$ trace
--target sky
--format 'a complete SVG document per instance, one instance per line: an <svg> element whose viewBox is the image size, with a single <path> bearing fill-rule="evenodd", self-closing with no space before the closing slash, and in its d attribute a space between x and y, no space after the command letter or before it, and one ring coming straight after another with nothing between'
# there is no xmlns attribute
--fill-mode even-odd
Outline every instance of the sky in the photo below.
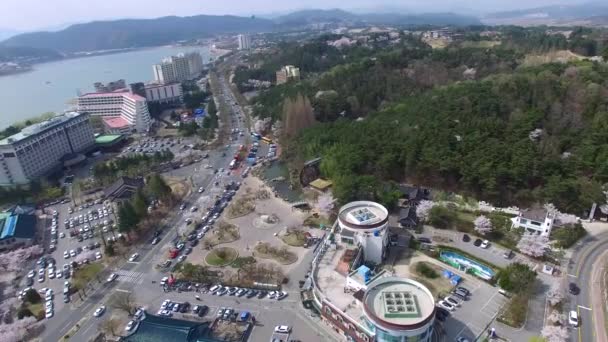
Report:
<svg viewBox="0 0 608 342"><path fill-rule="evenodd" d="M334 8L353 10L393 11L397 9L404 11L419 12L444 12L449 11L474 15L497 11L536 7L554 4L577 4L586 2L590 0L430 0L426 1L414 0L260 0L180 0L173 1L159 0L0 0L0 32L17 31L22 32L38 30L54 30L63 28L69 24L100 20L127 18L151 18L170 15L184 16L202 14L211 14L215 15L230 14L241 15L285 13L293 10L319 8L323 9Z"/></svg>

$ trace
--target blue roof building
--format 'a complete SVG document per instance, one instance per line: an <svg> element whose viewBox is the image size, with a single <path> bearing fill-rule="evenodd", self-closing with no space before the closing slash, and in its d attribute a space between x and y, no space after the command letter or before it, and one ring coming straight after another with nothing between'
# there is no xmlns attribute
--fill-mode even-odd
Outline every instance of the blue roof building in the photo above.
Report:
<svg viewBox="0 0 608 342"><path fill-rule="evenodd" d="M11 212L2 212L0 215L0 252L10 250L18 247L31 246L34 240L36 231L36 216L31 214L15 214Z"/></svg>

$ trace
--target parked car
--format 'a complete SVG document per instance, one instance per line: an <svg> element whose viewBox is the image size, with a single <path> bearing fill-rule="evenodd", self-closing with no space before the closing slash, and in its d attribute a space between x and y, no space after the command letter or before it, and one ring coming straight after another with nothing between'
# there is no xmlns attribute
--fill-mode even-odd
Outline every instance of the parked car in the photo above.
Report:
<svg viewBox="0 0 608 342"><path fill-rule="evenodd" d="M580 289L578 287L575 283L569 283L569 287L568 289L570 294L577 295L580 293Z"/></svg>
<svg viewBox="0 0 608 342"><path fill-rule="evenodd" d="M475 244L473 245L477 247L481 246L481 245L483 242L484 241L480 239L476 239L473 244Z"/></svg>
<svg viewBox="0 0 608 342"><path fill-rule="evenodd" d="M467 234L463 234L462 241L465 242L469 242L471 239L469 235Z"/></svg>
<svg viewBox="0 0 608 342"><path fill-rule="evenodd" d="M108 276L107 281L107 282L111 282L115 280L118 276L116 273L112 273Z"/></svg>
<svg viewBox="0 0 608 342"><path fill-rule="evenodd" d="M136 325L136 322L133 320L132 320L128 322L125 328L125 331L129 331L129 332L133 330Z"/></svg>
<svg viewBox="0 0 608 342"><path fill-rule="evenodd" d="M284 334L290 333L291 329L289 326L285 325L281 325L279 326L275 326L274 331L274 332L279 333L286 333Z"/></svg>
<svg viewBox="0 0 608 342"><path fill-rule="evenodd" d="M568 320L569 324L573 326L574 327L578 327L579 323L578 313L576 311L572 310L569 313Z"/></svg>
<svg viewBox="0 0 608 342"><path fill-rule="evenodd" d="M442 301L439 301L437 305L440 307L441 307L450 311L454 311L455 310L455 306L454 306L449 303L445 301L441 300Z"/></svg>
<svg viewBox="0 0 608 342"><path fill-rule="evenodd" d="M427 237L419 237L418 236L417 241L423 243L428 243L428 244L432 243L431 239Z"/></svg>
<svg viewBox="0 0 608 342"><path fill-rule="evenodd" d="M515 255L515 253L511 250L507 250L503 255L504 258L506 259L510 259L514 257Z"/></svg>
<svg viewBox="0 0 608 342"><path fill-rule="evenodd" d="M483 240L483 241L480 247L484 249L486 249L490 246L490 242L487 240Z"/></svg>

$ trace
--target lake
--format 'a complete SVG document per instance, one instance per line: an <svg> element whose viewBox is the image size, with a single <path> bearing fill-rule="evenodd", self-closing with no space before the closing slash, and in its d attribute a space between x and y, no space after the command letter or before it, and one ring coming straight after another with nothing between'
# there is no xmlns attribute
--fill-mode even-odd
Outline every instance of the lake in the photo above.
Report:
<svg viewBox="0 0 608 342"><path fill-rule="evenodd" d="M188 46L184 47L166 46L107 55L64 60L34 65L34 70L24 73L5 76L0 77L0 91L3 95L0 99L0 130L15 122L23 121L49 111L62 112L69 107L68 102L77 96L78 92L84 93L94 91L93 83L98 82L106 82L121 79L125 79L127 83L142 82L153 80L152 65L158 63L163 58L182 52L200 51L204 63L209 63L210 53L208 47L200 47Z"/></svg>

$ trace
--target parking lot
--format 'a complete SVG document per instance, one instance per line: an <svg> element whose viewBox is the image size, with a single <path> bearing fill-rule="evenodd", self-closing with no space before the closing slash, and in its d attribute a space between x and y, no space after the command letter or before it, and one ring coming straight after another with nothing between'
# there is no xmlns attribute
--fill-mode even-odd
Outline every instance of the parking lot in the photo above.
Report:
<svg viewBox="0 0 608 342"><path fill-rule="evenodd" d="M94 262L103 258L103 246L102 235L106 239L116 240L115 232L110 229L111 221L116 221L110 204L106 202L105 211L102 203L91 203L85 206L72 208L70 202L47 207L44 232L43 246L48 253L43 259L32 265L28 275L24 280L23 287L29 286L40 291L44 298L48 288L53 295L46 308L51 308L49 318L71 301L71 297L65 294L65 286L71 286L71 277L73 270L70 264L74 261L80 264L84 262ZM70 218L72 223L70 227Z"/></svg>
<svg viewBox="0 0 608 342"><path fill-rule="evenodd" d="M119 154L118 157L126 156L143 155L141 154L150 155L150 156L168 150L174 155L176 160L178 160L188 156L193 153L193 148L198 142L196 138L192 137L166 137L162 138L158 137L155 138L149 137L137 140L126 146L122 150Z"/></svg>
<svg viewBox="0 0 608 342"><path fill-rule="evenodd" d="M456 308L446 320L444 325L447 336L456 338L461 337L467 338L470 341L474 341L476 337L483 332L488 325L495 317L503 306L507 302L507 298L497 292L499 290L480 280L476 281L468 281L464 282L463 286L470 290L471 294L467 301L461 302L460 306Z"/></svg>

